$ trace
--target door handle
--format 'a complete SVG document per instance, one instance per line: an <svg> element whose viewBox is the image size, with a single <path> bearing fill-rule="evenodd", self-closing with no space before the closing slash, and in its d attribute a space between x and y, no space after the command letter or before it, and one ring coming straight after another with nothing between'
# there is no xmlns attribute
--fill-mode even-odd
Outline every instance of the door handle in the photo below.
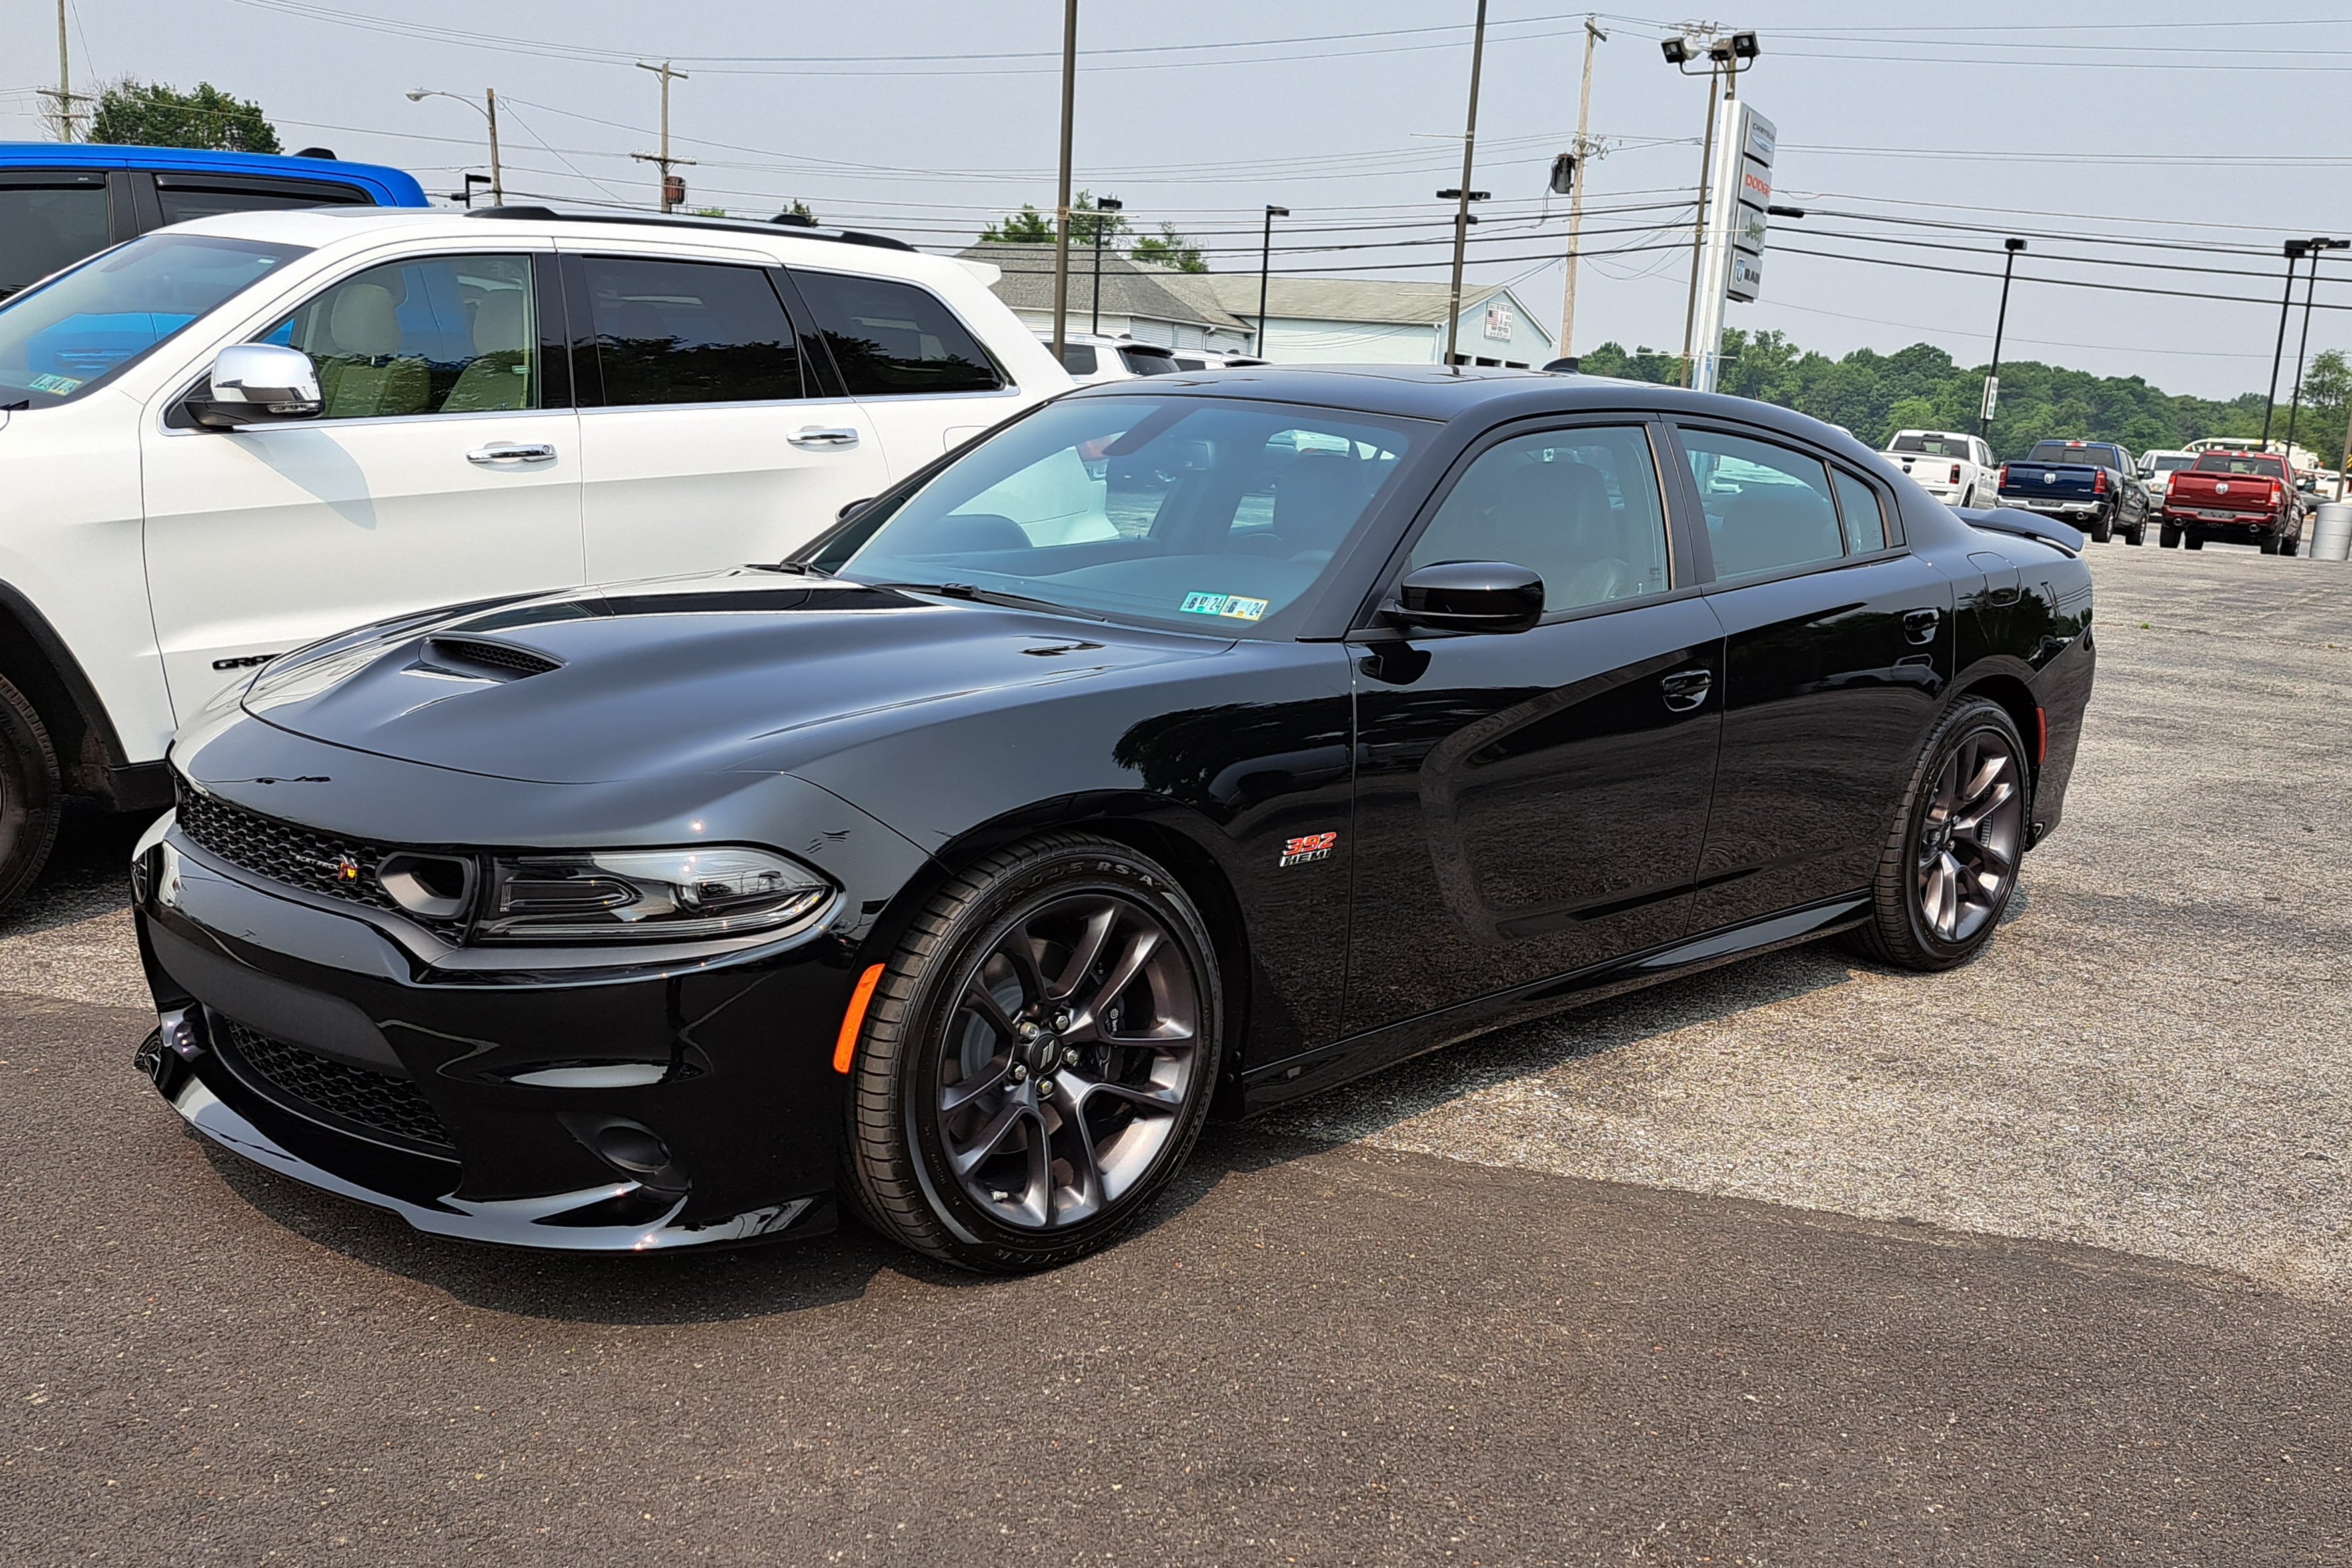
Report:
<svg viewBox="0 0 2352 1568"><path fill-rule="evenodd" d="M552 460L557 455L553 444L539 443L500 443L490 444L466 454L467 462L481 465Z"/></svg>
<svg viewBox="0 0 2352 1568"><path fill-rule="evenodd" d="M1934 608L1924 608L1906 612L1902 618L1906 639L1915 645L1924 645L1935 641L1940 620L1940 611Z"/></svg>
<svg viewBox="0 0 2352 1568"><path fill-rule="evenodd" d="M1712 675L1710 670L1699 668L1672 673L1663 677L1661 683L1664 704L1669 710L1676 712L1693 711L1704 704L1711 690Z"/></svg>
<svg viewBox="0 0 2352 1568"><path fill-rule="evenodd" d="M856 447L859 441L859 434L855 428L810 426L802 428L787 436L788 442L796 447L817 450L844 450Z"/></svg>

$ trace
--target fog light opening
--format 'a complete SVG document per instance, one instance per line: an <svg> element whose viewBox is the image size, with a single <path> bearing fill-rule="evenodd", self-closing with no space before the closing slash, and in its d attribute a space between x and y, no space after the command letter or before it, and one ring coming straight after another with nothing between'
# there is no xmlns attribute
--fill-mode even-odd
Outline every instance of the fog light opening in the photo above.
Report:
<svg viewBox="0 0 2352 1568"><path fill-rule="evenodd" d="M385 857L377 866L377 878L388 896L404 910L424 918L447 920L463 916L470 904L475 876L474 862L466 857L401 852Z"/></svg>

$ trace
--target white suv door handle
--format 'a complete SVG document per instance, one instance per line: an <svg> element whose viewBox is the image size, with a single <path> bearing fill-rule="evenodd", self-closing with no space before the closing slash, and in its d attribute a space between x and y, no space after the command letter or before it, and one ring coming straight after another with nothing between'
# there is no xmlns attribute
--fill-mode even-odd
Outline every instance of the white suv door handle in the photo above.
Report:
<svg viewBox="0 0 2352 1568"><path fill-rule="evenodd" d="M540 443L493 443L466 454L467 462L478 465L552 460L556 455L554 445Z"/></svg>
<svg viewBox="0 0 2352 1568"><path fill-rule="evenodd" d="M859 434L856 429L845 427L824 427L812 426L802 428L786 437L790 444L804 449L848 449L858 445Z"/></svg>

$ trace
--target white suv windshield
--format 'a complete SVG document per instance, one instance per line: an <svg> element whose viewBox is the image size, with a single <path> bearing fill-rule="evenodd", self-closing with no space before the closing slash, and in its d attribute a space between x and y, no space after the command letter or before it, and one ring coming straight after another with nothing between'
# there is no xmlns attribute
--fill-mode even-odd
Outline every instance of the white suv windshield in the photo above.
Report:
<svg viewBox="0 0 2352 1568"><path fill-rule="evenodd" d="M859 580L1008 595L1111 619L1135 620L1231 636L1290 636L1293 610L1327 572L1413 439L1413 423L1370 415L1218 399L1135 396L1077 398L1050 405L970 451L913 493L879 504L817 552L814 565Z"/></svg>
<svg viewBox="0 0 2352 1568"><path fill-rule="evenodd" d="M302 252L301 247L207 236L160 234L137 239L0 303L0 406L29 408L51 405L89 389Z"/></svg>

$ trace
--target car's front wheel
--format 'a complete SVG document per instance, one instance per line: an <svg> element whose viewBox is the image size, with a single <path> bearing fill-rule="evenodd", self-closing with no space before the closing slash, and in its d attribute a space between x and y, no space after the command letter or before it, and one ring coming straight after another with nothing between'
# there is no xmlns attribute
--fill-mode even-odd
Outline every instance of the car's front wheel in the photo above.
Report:
<svg viewBox="0 0 2352 1568"><path fill-rule="evenodd" d="M5 909L32 885L45 864L54 842L62 806L62 789L58 761L48 733L37 711L14 685L0 677L0 909Z"/></svg>
<svg viewBox="0 0 2352 1568"><path fill-rule="evenodd" d="M1224 1006L1213 941L1194 904L1168 871L1130 847L1059 833L988 853L950 881L915 918L877 984L852 1061L845 1176L854 1203L882 1233L940 1260L983 1271L1017 1272L1058 1266L1109 1244L1132 1224L1185 1160L1204 1120L1221 1064Z"/></svg>
<svg viewBox="0 0 2352 1568"><path fill-rule="evenodd" d="M1874 883L1871 917L1857 934L1868 955L1902 967L1930 971L1952 967L1975 956L1990 939L2014 893L2025 837L2030 778L2023 742L2007 711L1990 700L1969 698L1946 716L1927 741L1904 798Z"/></svg>

